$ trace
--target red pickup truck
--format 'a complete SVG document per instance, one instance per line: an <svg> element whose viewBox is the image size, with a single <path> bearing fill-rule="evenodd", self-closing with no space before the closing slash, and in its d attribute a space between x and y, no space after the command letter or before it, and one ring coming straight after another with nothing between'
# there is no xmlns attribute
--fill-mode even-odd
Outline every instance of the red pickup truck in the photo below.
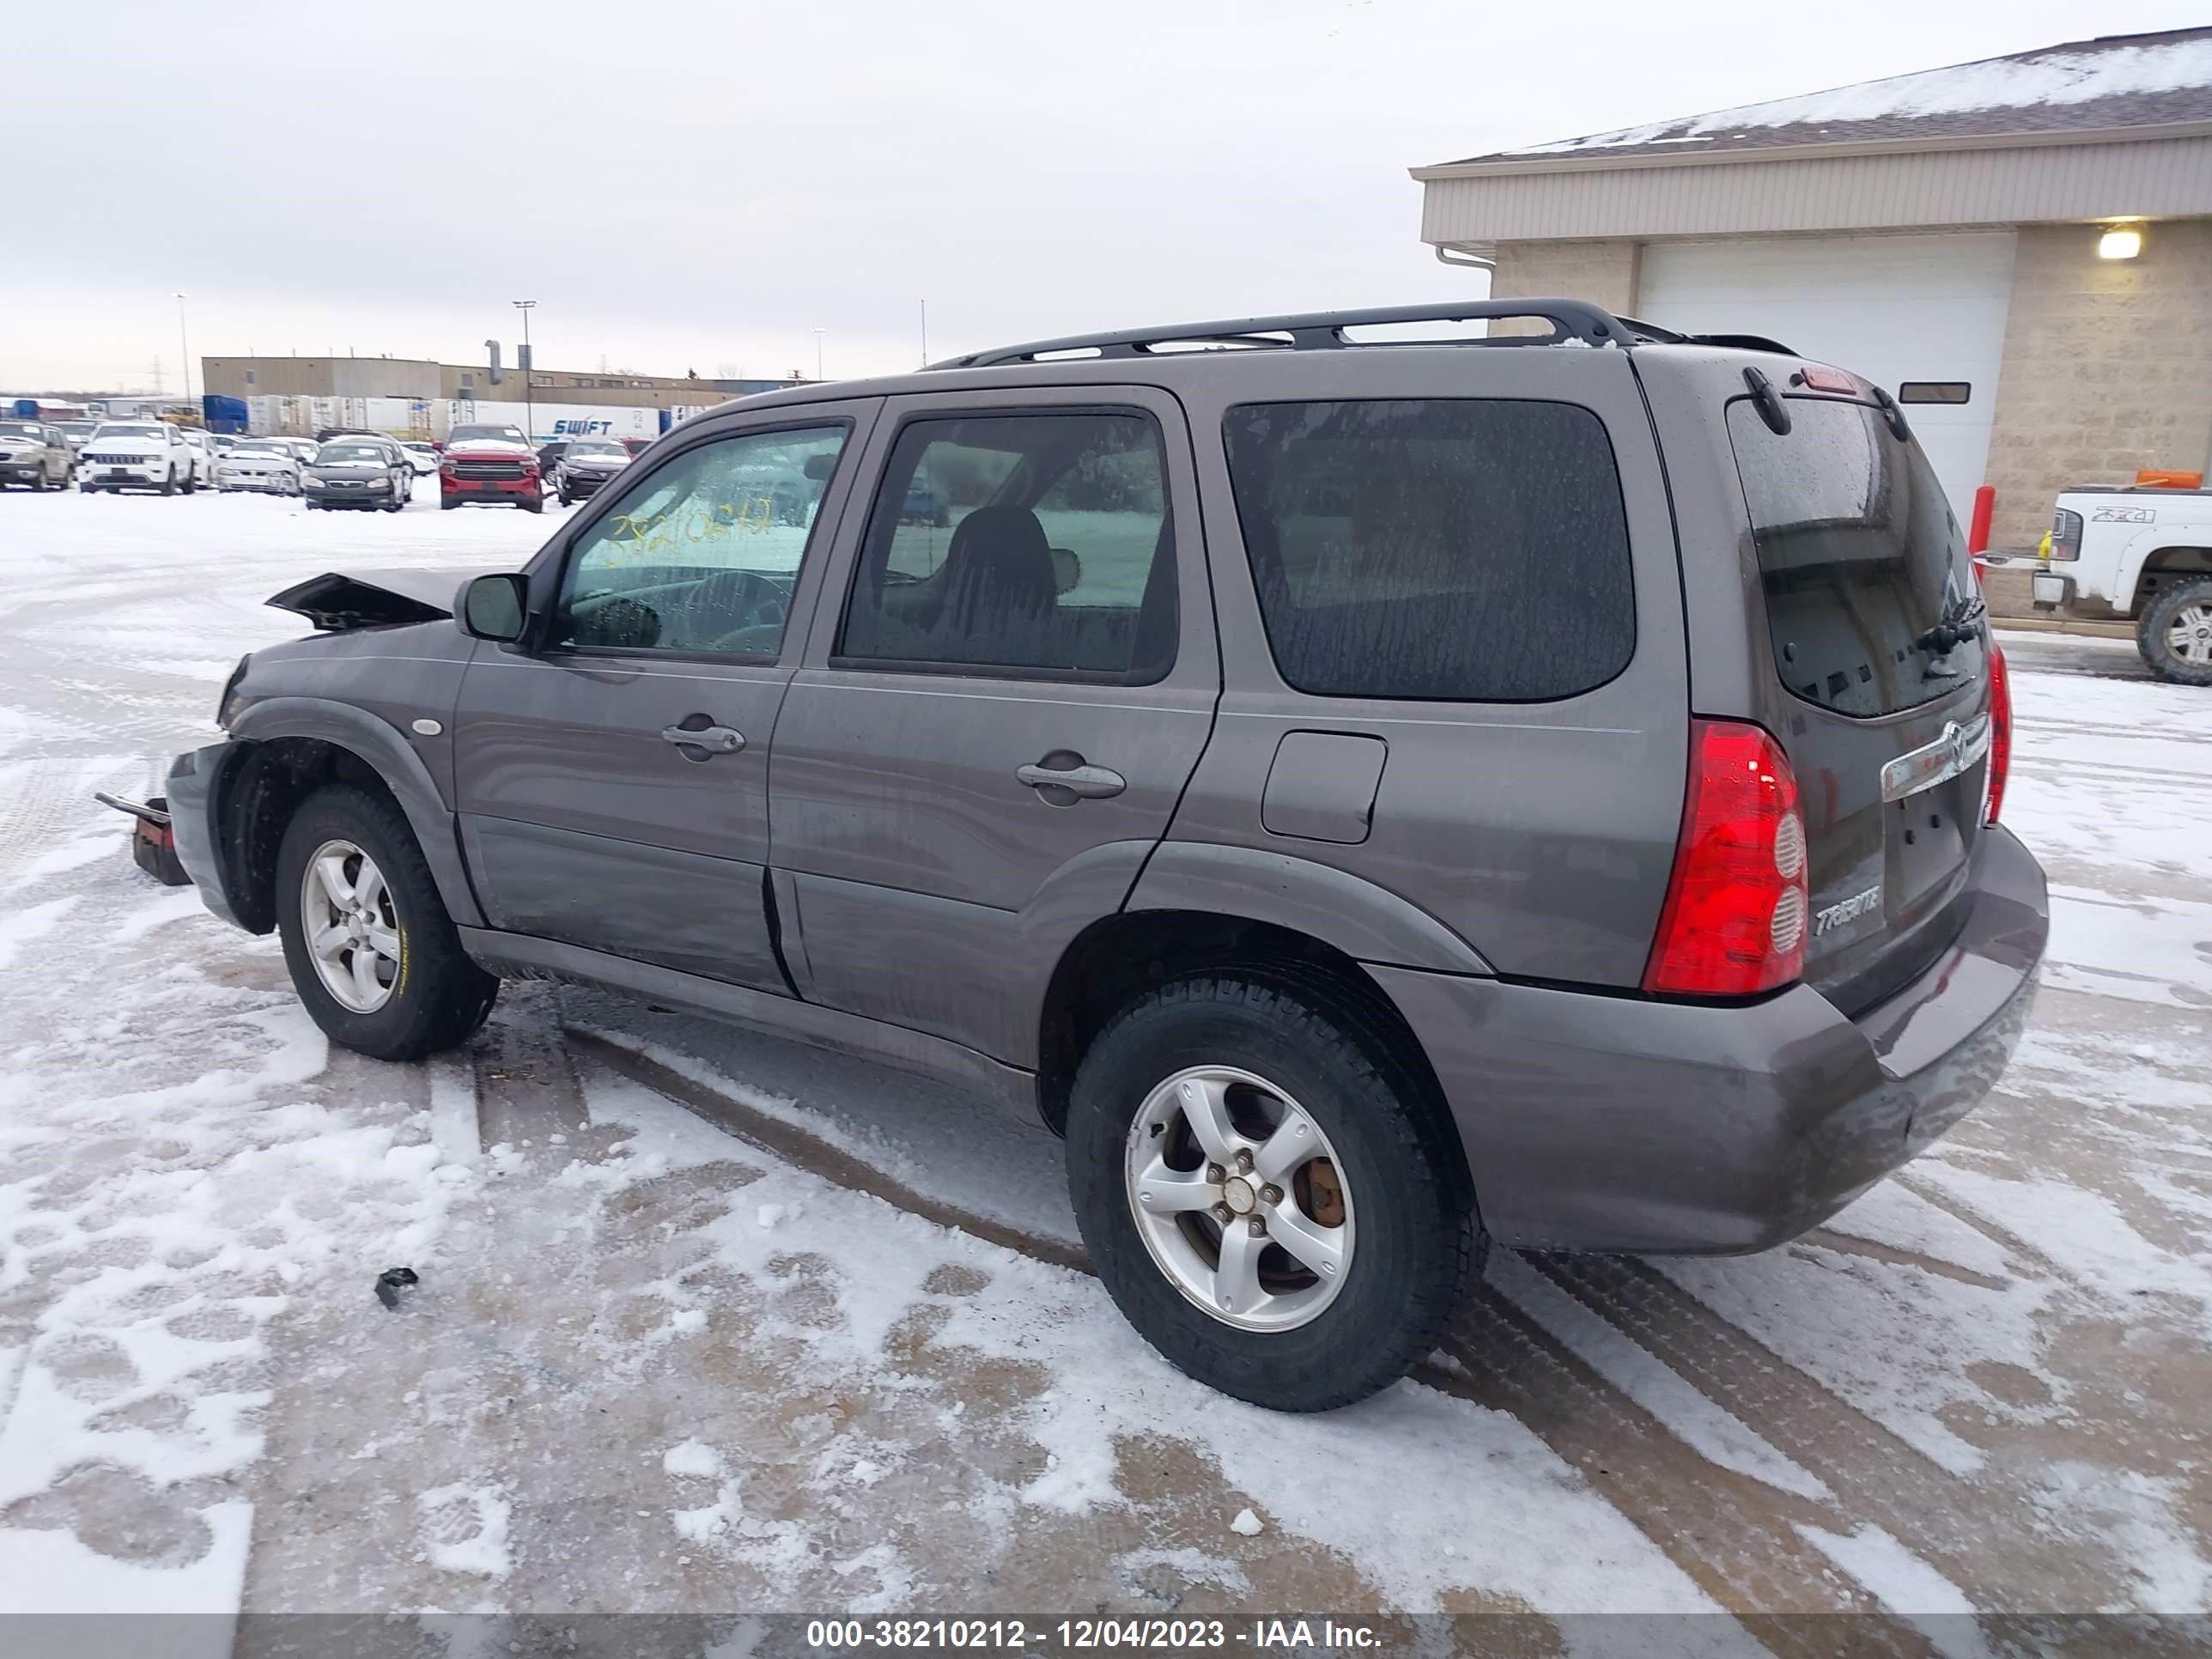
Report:
<svg viewBox="0 0 2212 1659"><path fill-rule="evenodd" d="M535 451L520 428L508 425L465 425L453 428L441 453L439 470L441 509L452 509L470 501L519 507L532 512L543 512L544 482Z"/></svg>

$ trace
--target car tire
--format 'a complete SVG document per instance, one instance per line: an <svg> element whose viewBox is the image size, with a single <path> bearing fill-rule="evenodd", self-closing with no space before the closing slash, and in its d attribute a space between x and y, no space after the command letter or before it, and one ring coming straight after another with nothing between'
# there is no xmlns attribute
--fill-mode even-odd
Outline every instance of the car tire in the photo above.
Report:
<svg viewBox="0 0 2212 1659"><path fill-rule="evenodd" d="M285 830L276 860L276 912L283 952L296 991L313 1018L333 1042L377 1059L410 1062L456 1046L481 1027L495 1001L499 981L467 957L409 823L394 801L351 785L332 783L315 791L302 802ZM333 862L374 920L347 939L385 943L344 945L319 961L312 940L351 925L336 916L336 902L313 866ZM359 963L365 950L370 959L365 971Z"/></svg>
<svg viewBox="0 0 2212 1659"><path fill-rule="evenodd" d="M2161 589L2138 618L2137 641L2140 654L2157 675L2172 683L2197 687L2212 686L2212 577L2200 577L2178 582ZM2184 636L2180 644L2176 643L2176 635Z"/></svg>
<svg viewBox="0 0 2212 1659"><path fill-rule="evenodd" d="M544 498L540 496L525 499L520 503L526 511L534 514L541 514L544 509Z"/></svg>
<svg viewBox="0 0 2212 1659"><path fill-rule="evenodd" d="M1306 1413L1344 1407L1391 1384L1426 1356L1467 1293L1481 1246L1463 1154L1427 1084L1376 1021L1346 1006L1292 975L1222 974L1177 980L1140 996L1111 1020L1085 1053L1072 1085L1066 1151L1073 1206L1089 1259L1128 1322L1173 1364L1213 1389L1270 1409ZM1202 1182L1216 1166L1184 1117L1160 1125L1186 1086L1208 1087L1212 1073L1234 1073L1220 1098L1234 1104L1235 1138L1263 1158L1273 1145L1257 1126L1277 1106L1276 1128L1301 1136L1282 1158L1304 1149L1308 1127L1325 1156L1278 1169L1283 1184L1212 1187L1235 1204L1224 1229L1212 1209L1159 1215L1141 1212L1142 1159L1163 1156L1199 1166L1187 1178ZM1242 1324L1216 1311L1209 1300L1223 1288L1219 1250L1229 1231L1268 1217L1277 1224L1252 1258L1255 1300ZM1328 1238L1339 1229L1342 1278L1333 1287L1275 1240ZM1205 1259L1207 1227L1213 1231L1213 1267Z"/></svg>
<svg viewBox="0 0 2212 1659"><path fill-rule="evenodd" d="M178 479L173 468L167 475L159 492L164 495L173 495L177 493Z"/></svg>
<svg viewBox="0 0 2212 1659"><path fill-rule="evenodd" d="M459 504L456 499L441 495L441 510L452 510L456 508Z"/></svg>

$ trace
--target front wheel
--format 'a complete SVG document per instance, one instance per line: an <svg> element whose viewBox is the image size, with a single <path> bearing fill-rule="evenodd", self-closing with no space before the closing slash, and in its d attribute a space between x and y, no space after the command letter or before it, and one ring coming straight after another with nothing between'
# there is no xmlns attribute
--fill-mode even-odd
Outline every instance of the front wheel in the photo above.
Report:
<svg viewBox="0 0 2212 1659"><path fill-rule="evenodd" d="M161 488L161 494L166 496L176 495L178 488L177 475L173 469L167 473Z"/></svg>
<svg viewBox="0 0 2212 1659"><path fill-rule="evenodd" d="M1391 1384L1426 1355L1467 1291L1478 1243L1462 1150L1434 1111L1423 1109L1420 1083L1366 1019L1324 1012L1325 996L1232 975L1171 982L1141 997L1115 1018L1085 1054L1072 1089L1066 1151L1076 1216L1089 1257L1124 1316L1167 1358L1201 1382L1262 1407L1304 1413L1343 1407Z"/></svg>
<svg viewBox="0 0 2212 1659"><path fill-rule="evenodd" d="M2212 576L2180 581L2163 589L2142 613L2138 624L2138 650L2154 672L2171 682L2194 686L2212 686Z"/></svg>
<svg viewBox="0 0 2212 1659"><path fill-rule="evenodd" d="M542 513L544 509L544 500L542 496L522 498L520 503L525 511L535 514Z"/></svg>
<svg viewBox="0 0 2212 1659"><path fill-rule="evenodd" d="M461 1043L484 1022L495 1000L499 982L467 957L409 824L395 803L350 785L331 784L313 792L296 811L280 843L276 872L277 917L286 962L297 994L319 1026L335 1042L379 1059L411 1061Z"/></svg>

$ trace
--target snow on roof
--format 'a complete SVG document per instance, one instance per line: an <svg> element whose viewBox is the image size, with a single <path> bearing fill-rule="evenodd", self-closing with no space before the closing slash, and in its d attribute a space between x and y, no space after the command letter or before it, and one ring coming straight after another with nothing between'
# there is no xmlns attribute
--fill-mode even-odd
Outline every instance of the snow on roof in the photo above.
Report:
<svg viewBox="0 0 2212 1659"><path fill-rule="evenodd" d="M1705 145L1722 149L2100 128L2212 119L2212 27L2066 43L2042 49L1469 158L1475 161L1503 161L1601 152L1689 154Z"/></svg>

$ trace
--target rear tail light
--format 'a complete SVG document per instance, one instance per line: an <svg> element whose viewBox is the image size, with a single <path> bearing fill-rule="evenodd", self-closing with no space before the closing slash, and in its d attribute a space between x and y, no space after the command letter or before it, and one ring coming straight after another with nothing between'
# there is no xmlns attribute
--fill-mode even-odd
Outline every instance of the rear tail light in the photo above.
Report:
<svg viewBox="0 0 2212 1659"><path fill-rule="evenodd" d="M1785 756L1773 738L1758 726L1739 722L1699 719L1692 721L1688 789L1674 865L1643 988L1655 994L1737 997L1765 992L1796 980L1802 971L1808 909L1805 834L1796 786Z"/></svg>
<svg viewBox="0 0 2212 1659"><path fill-rule="evenodd" d="M2059 507L2055 513L2051 534L2051 545L2048 557L2055 561L2074 561L2079 558L2083 533L2083 519L2080 514Z"/></svg>
<svg viewBox="0 0 2212 1659"><path fill-rule="evenodd" d="M1989 716L1990 726L1985 783L1984 822L1994 823L1998 820L2008 775L2012 732L2012 714L2006 665L2001 648L1993 639L1989 644L1987 656L1990 686Z"/></svg>

